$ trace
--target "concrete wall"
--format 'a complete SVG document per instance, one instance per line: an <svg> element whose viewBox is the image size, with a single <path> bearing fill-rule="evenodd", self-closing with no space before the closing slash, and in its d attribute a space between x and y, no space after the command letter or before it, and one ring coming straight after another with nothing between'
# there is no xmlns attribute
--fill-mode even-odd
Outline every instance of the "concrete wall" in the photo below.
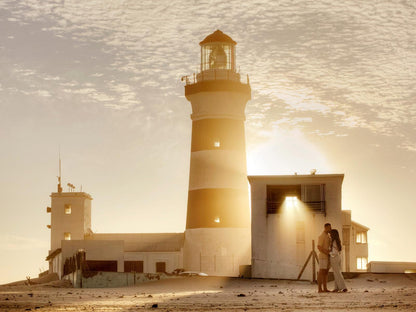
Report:
<svg viewBox="0 0 416 312"><path fill-rule="evenodd" d="M213 276L239 276L239 269L240 265L249 265L251 252L250 241L250 229L244 228L206 228L202 229L188 229L185 233L185 242L183 254L184 258L184 270L203 272Z"/></svg>
<svg viewBox="0 0 416 312"><path fill-rule="evenodd" d="M78 250L83 249L86 253L86 260L100 260L117 261L117 272L124 272L124 250L123 241L103 241L81 240L72 240L68 241L62 241L62 257L64 260L68 258L73 256Z"/></svg>
<svg viewBox="0 0 416 312"><path fill-rule="evenodd" d="M57 273L60 280L62 277L63 270L62 253L60 253L52 259L49 263L49 273Z"/></svg>
<svg viewBox="0 0 416 312"><path fill-rule="evenodd" d="M259 278L275 278L296 279L312 248L312 240L315 240L315 249L318 237L322 232L325 223L330 222L333 228L338 229L342 236L341 194L343 175L309 175L307 176L273 176L249 177L251 188L252 220L252 277ZM326 214L311 212L299 199L295 208L286 210L276 214L267 214L267 185L299 185L315 184L325 184ZM312 277L311 262L301 277L308 280Z"/></svg>
<svg viewBox="0 0 416 312"><path fill-rule="evenodd" d="M368 268L367 270L368 272L377 273L416 273L416 262L396 262L376 261L372 261L368 264Z"/></svg>
<svg viewBox="0 0 416 312"><path fill-rule="evenodd" d="M343 251L346 272L361 272L366 270L358 269L357 264L357 257L368 259L368 228L358 223L351 220L351 211L347 210L342 210L343 220L343 243L344 253ZM357 243L356 239L357 233L364 232L367 238L367 243Z"/></svg>
<svg viewBox="0 0 416 312"><path fill-rule="evenodd" d="M169 278L175 278L175 276L169 276L163 273L157 274L141 273L137 273L104 272L96 272L87 276L83 276L81 270L76 271L63 277L65 279L71 281L71 282L75 288L105 288L122 287L133 286L138 284L144 282Z"/></svg>
<svg viewBox="0 0 416 312"><path fill-rule="evenodd" d="M144 273L156 273L156 262L166 262L166 272L170 273L177 269L183 268L182 251L178 252L124 252L124 261L143 261L143 269Z"/></svg>
<svg viewBox="0 0 416 312"><path fill-rule="evenodd" d="M368 229L361 226L352 221L351 226L351 271L354 272L366 271L366 269L362 270L358 269L357 264L357 257L366 258L368 262ZM367 241L366 243L357 243L356 238L358 232L364 232L366 233Z"/></svg>
<svg viewBox="0 0 416 312"><path fill-rule="evenodd" d="M124 252L124 241L116 240L72 240L70 241L62 241L62 252L59 256L64 260L74 255L80 248L86 252L86 260L100 260L117 261L117 272L124 272L124 261L143 261L144 267L144 273L156 273L156 262L166 262L166 271L170 273L179 268L183 268L182 255L182 251L174 252ZM53 271L56 272L60 272L61 276L63 271L63 263L62 260L59 264L59 271Z"/></svg>

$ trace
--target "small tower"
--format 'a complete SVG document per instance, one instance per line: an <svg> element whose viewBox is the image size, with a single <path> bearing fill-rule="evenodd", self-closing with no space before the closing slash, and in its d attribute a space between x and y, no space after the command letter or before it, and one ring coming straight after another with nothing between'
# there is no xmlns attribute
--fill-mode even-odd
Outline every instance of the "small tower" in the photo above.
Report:
<svg viewBox="0 0 416 312"><path fill-rule="evenodd" d="M239 275L239 266L250 264L250 218L246 161L244 120L246 103L251 97L251 89L247 79L246 83L240 82L240 74L236 71L235 56L236 42L219 30L217 30L200 42L201 50L201 59L200 72L192 77L186 77L185 96L192 106L192 135L190 173L184 252L184 269L200 271L213 275L235 276Z"/></svg>
<svg viewBox="0 0 416 312"><path fill-rule="evenodd" d="M91 233L91 202L92 198L88 193L82 192L75 192L72 184L68 183L69 192L63 192L61 184L61 165L59 159L59 171L57 192L51 193L51 207L47 207L47 212L51 214L51 224L47 227L51 229L51 248L49 252L51 254L61 247L61 240L84 240L85 236Z"/></svg>

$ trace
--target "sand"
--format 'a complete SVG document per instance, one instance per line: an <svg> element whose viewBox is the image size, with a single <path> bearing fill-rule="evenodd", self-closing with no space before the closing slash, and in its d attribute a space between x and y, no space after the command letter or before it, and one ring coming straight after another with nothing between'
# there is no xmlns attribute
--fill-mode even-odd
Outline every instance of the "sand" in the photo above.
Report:
<svg viewBox="0 0 416 312"><path fill-rule="evenodd" d="M224 278L212 277L185 277L147 282L132 287L96 289L76 289L61 281L57 281L39 285L8 285L0 286L0 311L220 311L359 311L416 311L416 274L364 274L353 279L345 280L350 291L346 293L317 293L316 285L309 282L276 280ZM328 285L333 288L333 281Z"/></svg>

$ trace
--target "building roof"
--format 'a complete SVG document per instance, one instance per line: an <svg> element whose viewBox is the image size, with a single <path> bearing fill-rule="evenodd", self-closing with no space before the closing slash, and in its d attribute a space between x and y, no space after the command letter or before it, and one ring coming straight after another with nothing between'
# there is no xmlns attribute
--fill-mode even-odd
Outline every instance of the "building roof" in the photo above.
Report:
<svg viewBox="0 0 416 312"><path fill-rule="evenodd" d="M302 175L298 174L295 174L291 175L249 175L248 178L251 179L261 179L280 178L284 179L287 178L297 178L314 177L318 177L316 178L323 177L344 177L344 174L304 174Z"/></svg>
<svg viewBox="0 0 416 312"><path fill-rule="evenodd" d="M51 193L50 197L77 197L86 198L92 200L92 199L91 195L85 192L54 192L52 193Z"/></svg>
<svg viewBox="0 0 416 312"><path fill-rule="evenodd" d="M352 220L351 219L351 224L355 225L355 226L363 229L367 231L369 230L369 228L359 223Z"/></svg>
<svg viewBox="0 0 416 312"><path fill-rule="evenodd" d="M91 240L120 240L124 241L124 252L169 252L180 251L183 246L184 240L184 233L98 233L100 234L95 233L91 235Z"/></svg>
<svg viewBox="0 0 416 312"><path fill-rule="evenodd" d="M212 42L226 42L231 43L235 45L237 44L232 38L225 34L221 31L220 30L216 30L216 31L206 37L205 38L204 40L199 43L201 45Z"/></svg>
<svg viewBox="0 0 416 312"><path fill-rule="evenodd" d="M288 180L292 181L287 183L293 183L294 180L309 180L314 179L318 180L323 179L328 179L332 178L339 179L343 180L344 176L344 174L315 174L301 175L295 174L293 175L261 175L255 176L255 175L247 177L249 181L250 182L263 180L266 183L273 183L276 181L283 182L287 180Z"/></svg>
<svg viewBox="0 0 416 312"><path fill-rule="evenodd" d="M56 256L62 252L62 250L63 249L59 248L55 250L48 255L45 260L48 261L56 257Z"/></svg>

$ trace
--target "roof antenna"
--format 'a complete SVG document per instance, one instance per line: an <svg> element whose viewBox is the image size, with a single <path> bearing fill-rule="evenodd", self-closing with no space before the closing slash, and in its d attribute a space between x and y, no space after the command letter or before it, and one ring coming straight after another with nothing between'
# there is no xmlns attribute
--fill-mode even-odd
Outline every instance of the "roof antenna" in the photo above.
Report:
<svg viewBox="0 0 416 312"><path fill-rule="evenodd" d="M59 147L59 176L57 177L58 179L58 193L62 193L61 178L61 160L60 149L60 145Z"/></svg>

